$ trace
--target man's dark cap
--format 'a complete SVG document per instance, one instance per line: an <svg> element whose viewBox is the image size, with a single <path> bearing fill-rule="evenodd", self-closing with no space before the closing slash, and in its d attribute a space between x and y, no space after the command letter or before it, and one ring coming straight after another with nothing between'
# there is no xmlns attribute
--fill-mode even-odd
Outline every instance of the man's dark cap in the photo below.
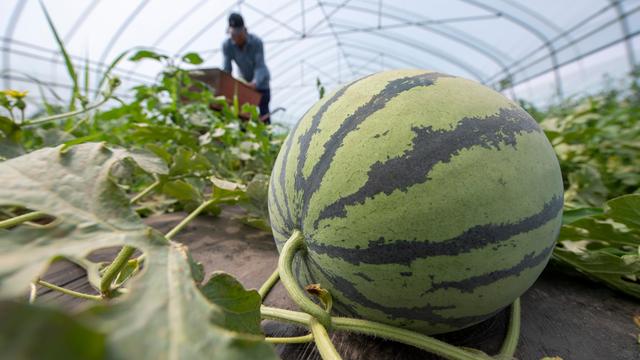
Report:
<svg viewBox="0 0 640 360"><path fill-rule="evenodd" d="M229 16L228 21L229 27L236 28L240 28L244 27L244 21L241 15L237 13L231 13Z"/></svg>

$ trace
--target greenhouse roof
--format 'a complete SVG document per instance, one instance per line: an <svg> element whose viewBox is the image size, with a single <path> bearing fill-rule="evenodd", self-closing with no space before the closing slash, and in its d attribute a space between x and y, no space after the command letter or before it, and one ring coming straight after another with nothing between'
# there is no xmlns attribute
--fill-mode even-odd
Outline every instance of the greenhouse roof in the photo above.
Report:
<svg viewBox="0 0 640 360"><path fill-rule="evenodd" d="M76 66L82 69L87 63L92 76L91 88L110 62L125 50L136 48L150 48L169 55L178 55L194 51L202 55L205 67L218 67L222 64L221 45L226 36L227 17L230 12L241 12L250 32L263 38L266 60L271 73L272 107L286 107L276 120L293 124L318 97L317 78L329 90L370 73L392 68L425 68L470 78L496 88L511 97L544 104L601 87L603 77L624 78L637 63L640 56L640 0L613 1L603 0L560 1L482 0L422 1L348 0L314 1L309 0L231 1L184 0L179 2L166 0L110 1L99 0L67 1L3 0L0 4L0 34L2 41L1 69L4 88L25 89L38 94L38 82L62 94L71 87L63 59L47 23L43 8L47 10ZM114 72L124 81L123 90L142 82L151 82L161 68L159 63L123 61ZM43 97L50 102L57 101L52 91L45 91ZM30 97L36 103L44 101L42 97Z"/></svg>

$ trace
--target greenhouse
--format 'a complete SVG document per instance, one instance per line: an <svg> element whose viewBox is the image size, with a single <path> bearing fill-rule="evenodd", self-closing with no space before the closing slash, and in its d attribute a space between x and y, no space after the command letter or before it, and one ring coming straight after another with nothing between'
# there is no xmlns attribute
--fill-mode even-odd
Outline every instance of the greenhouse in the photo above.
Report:
<svg viewBox="0 0 640 360"><path fill-rule="evenodd" d="M270 1L152 0L2 0L0 10L0 358L17 359L639 359L640 345L640 0L527 1L519 0L274 0Z"/></svg>

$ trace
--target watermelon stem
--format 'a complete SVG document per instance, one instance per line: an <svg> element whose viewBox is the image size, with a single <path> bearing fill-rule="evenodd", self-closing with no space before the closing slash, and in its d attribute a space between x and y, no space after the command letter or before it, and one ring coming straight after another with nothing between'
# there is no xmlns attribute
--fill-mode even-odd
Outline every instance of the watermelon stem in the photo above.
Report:
<svg viewBox="0 0 640 360"><path fill-rule="evenodd" d="M514 356L516 348L518 343L520 332L520 315L521 311L520 300L521 299L517 298L512 305L511 308L509 323L506 336L498 355L495 357L498 359L512 359Z"/></svg>
<svg viewBox="0 0 640 360"><path fill-rule="evenodd" d="M264 301L266 297L269 293L272 288L277 282L279 279L279 270L275 269L273 273L270 276L260 288L258 292L262 299Z"/></svg>
<svg viewBox="0 0 640 360"><path fill-rule="evenodd" d="M365 334L383 338L414 346L416 347L452 360L467 360L492 359L487 355L482 355L477 352L472 352L459 348L436 339L410 330L403 329L393 326L366 320L340 317L332 317L332 323L335 330L352 332ZM303 325L310 326L314 319L312 316L306 313L269 307L263 305L261 308L261 318L271 320L282 321L299 325Z"/></svg>
<svg viewBox="0 0 640 360"><path fill-rule="evenodd" d="M294 257L298 250L302 249L304 245L304 237L299 230L294 230L291 236L284 245L281 252L278 263L279 276L283 284L291 298L303 311L315 317L326 329L331 330L331 318L330 314L306 296L305 292L299 285L295 279L292 269L292 265Z"/></svg>
<svg viewBox="0 0 640 360"><path fill-rule="evenodd" d="M265 340L266 342L274 344L298 344L312 342L314 339L313 334L309 333L309 334L301 336L293 337L266 337Z"/></svg>

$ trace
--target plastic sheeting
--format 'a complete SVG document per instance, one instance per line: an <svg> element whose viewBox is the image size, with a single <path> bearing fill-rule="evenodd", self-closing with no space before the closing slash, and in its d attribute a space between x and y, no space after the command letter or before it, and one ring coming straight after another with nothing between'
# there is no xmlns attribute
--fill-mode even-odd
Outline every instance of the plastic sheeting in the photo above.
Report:
<svg viewBox="0 0 640 360"><path fill-rule="evenodd" d="M543 105L600 88L605 76L615 79L625 79L640 57L640 0L611 1L607 0L560 1L554 0L434 0L426 1L342 0L320 1L305 0L235 1L182 0L127 0L43 0L42 5L46 7L77 67L82 68L89 63L93 87L107 63L127 49L150 48L169 55L178 55L193 51L200 53L205 60L204 67L221 66L220 46L226 35L226 18L231 11L241 12L249 30L264 40L266 60L272 75L272 109L280 106L287 109L274 120L292 124L318 99L317 78L330 90L369 73L395 68L426 68L474 79L493 87L509 96ZM2 47L0 70L4 88L26 89L37 95L29 97L35 105L43 101L37 85L51 88L63 98L68 96L70 82L53 36L48 27L40 2L35 0L1 0L0 5L0 40ZM124 82L121 92L139 83L152 81L161 68L158 64L148 61L136 63L125 61L118 66L116 73ZM52 91L43 91L43 97L50 102L58 102Z"/></svg>

